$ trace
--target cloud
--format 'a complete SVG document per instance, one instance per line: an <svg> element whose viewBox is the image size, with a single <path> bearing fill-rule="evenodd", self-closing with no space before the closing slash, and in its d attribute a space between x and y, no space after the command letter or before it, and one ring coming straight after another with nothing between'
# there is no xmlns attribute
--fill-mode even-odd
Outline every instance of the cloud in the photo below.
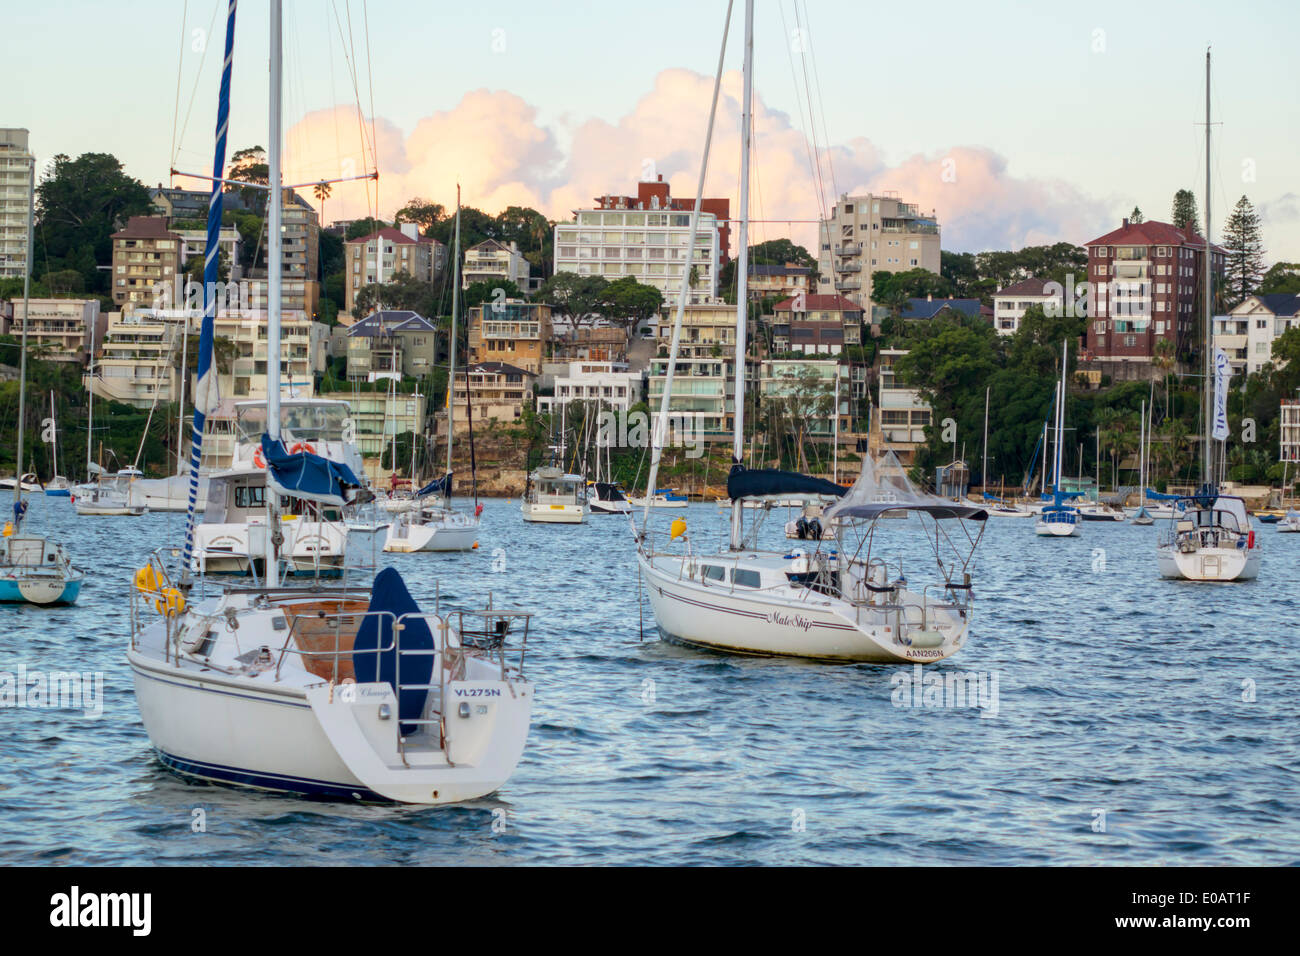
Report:
<svg viewBox="0 0 1300 956"><path fill-rule="evenodd" d="M533 206L558 221L570 218L573 209L589 207L596 195L633 193L636 181L662 175L676 197L694 196L713 79L688 70L672 69L659 73L652 88L616 121L562 119L567 145L562 149L557 131L539 123L536 108L515 93L482 89L467 93L454 108L423 118L408 135L381 117L373 125L380 179L377 200L373 183L337 184L327 202L326 219L357 218L377 211L386 217L415 195L451 206L457 180L465 203L494 214L509 205ZM813 249L817 239L813 221L819 216L819 193L832 203L838 194L891 190L939 217L946 250L1004 249L1063 240L1083 242L1104 231L1113 216L1108 206L1064 182L1014 176L1003 157L982 146L959 146L927 156L916 155L890 166L873 142L861 136L821 149L819 171L814 171L808 139L787 113L770 108L756 95L751 241L788 236ZM285 174L292 183L371 168L355 111L342 107L308 114L286 136ZM740 73L725 73L704 195L732 197L734 215L739 191Z"/></svg>

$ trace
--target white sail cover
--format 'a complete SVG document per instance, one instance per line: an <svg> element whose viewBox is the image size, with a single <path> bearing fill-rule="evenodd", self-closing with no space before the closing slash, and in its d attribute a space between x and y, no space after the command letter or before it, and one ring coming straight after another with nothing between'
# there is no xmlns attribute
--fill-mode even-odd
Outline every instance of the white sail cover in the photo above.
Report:
<svg viewBox="0 0 1300 956"><path fill-rule="evenodd" d="M910 510L925 512L937 518L968 518L981 521L988 517L986 510L968 503L958 502L916 489L907 476L906 470L891 451L878 460L873 460L870 454L863 454L861 475L845 495L824 512L824 518L875 518L886 512Z"/></svg>

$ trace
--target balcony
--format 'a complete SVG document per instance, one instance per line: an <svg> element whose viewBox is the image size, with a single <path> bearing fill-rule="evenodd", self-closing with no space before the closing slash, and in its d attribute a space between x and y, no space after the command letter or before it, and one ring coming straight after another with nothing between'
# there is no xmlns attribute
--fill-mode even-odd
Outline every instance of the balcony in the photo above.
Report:
<svg viewBox="0 0 1300 956"><path fill-rule="evenodd" d="M857 279L840 280L835 283L835 289L838 291L848 291L859 290L861 287L861 282Z"/></svg>
<svg viewBox="0 0 1300 956"><path fill-rule="evenodd" d="M836 268L836 271L844 273L856 272L860 272L862 267L860 262L852 261L845 261L840 263Z"/></svg>
<svg viewBox="0 0 1300 956"><path fill-rule="evenodd" d="M862 245L855 243L847 243L838 248L833 251L835 255L846 256L859 255L862 251Z"/></svg>

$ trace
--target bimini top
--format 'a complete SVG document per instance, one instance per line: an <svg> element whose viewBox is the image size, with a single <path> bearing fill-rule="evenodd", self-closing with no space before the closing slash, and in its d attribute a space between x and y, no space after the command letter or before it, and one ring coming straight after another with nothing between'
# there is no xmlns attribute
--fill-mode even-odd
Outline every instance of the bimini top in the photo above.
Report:
<svg viewBox="0 0 1300 956"><path fill-rule="evenodd" d="M784 497L839 498L846 494L847 489L830 481L798 473L771 469L748 470L741 464L733 464L727 482L728 496L733 500L744 498Z"/></svg>
<svg viewBox="0 0 1300 956"><path fill-rule="evenodd" d="M877 462L869 454L863 455L861 476L840 500L827 508L824 514L824 519L875 518L889 512L914 511L929 514L937 519L955 518L984 521L989 513L983 508L965 504L918 490L914 487L894 454L889 452Z"/></svg>
<svg viewBox="0 0 1300 956"><path fill-rule="evenodd" d="M437 495L448 496L451 491L453 473L449 471L441 478L433 480L416 492L416 498L422 498L431 495Z"/></svg>

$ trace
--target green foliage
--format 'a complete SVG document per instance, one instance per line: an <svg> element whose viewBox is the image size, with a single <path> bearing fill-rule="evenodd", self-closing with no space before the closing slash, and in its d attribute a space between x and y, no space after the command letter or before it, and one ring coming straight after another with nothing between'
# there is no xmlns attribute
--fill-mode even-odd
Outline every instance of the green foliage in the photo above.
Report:
<svg viewBox="0 0 1300 956"><path fill-rule="evenodd" d="M390 225L388 222L372 217L368 217L351 222L345 232L345 240L350 241L364 237Z"/></svg>
<svg viewBox="0 0 1300 956"><path fill-rule="evenodd" d="M508 280L493 280L473 283L461 293L462 308L466 312L485 303L490 303L499 299L498 288L502 291L505 299L526 299L525 294L518 288L516 284Z"/></svg>
<svg viewBox="0 0 1300 956"><path fill-rule="evenodd" d="M264 186L269 183L269 167L265 151L260 145L236 151L232 156L227 167L227 179L248 183L260 184ZM269 190L252 185L240 185L228 184L225 188L226 192L238 194L243 205L260 218L265 216L269 199Z"/></svg>
<svg viewBox="0 0 1300 956"><path fill-rule="evenodd" d="M142 183L124 173L122 164L111 154L86 152L74 160L63 154L56 155L49 170L37 186L37 227L35 231L34 277L44 276L47 272L61 274L66 284L69 271L79 273L83 291L109 292L109 273L98 270L98 264L112 262L112 234L125 225L130 216L147 214L152 208L148 192Z"/></svg>
<svg viewBox="0 0 1300 956"><path fill-rule="evenodd" d="M1300 294L1300 263L1286 262L1277 262L1263 276L1257 290L1258 294L1286 293Z"/></svg>
<svg viewBox="0 0 1300 956"><path fill-rule="evenodd" d="M1263 276L1264 251L1259 218L1248 198L1242 195L1225 223L1222 242L1226 255L1226 262L1223 293L1232 305L1239 303L1255 292Z"/></svg>
<svg viewBox="0 0 1300 956"><path fill-rule="evenodd" d="M1170 223L1175 226L1181 228L1191 227L1199 233L1201 231L1198 226L1200 219L1195 195L1191 190L1179 189L1175 194L1172 205Z"/></svg>
<svg viewBox="0 0 1300 956"><path fill-rule="evenodd" d="M355 295L353 314L359 318L370 314L380 308L392 310L411 310L427 318L436 317L441 311L443 293L437 283L416 279L406 272L402 271L395 274L390 281L382 284L374 283L364 286Z"/></svg>
<svg viewBox="0 0 1300 956"><path fill-rule="evenodd" d="M568 317L576 327L592 323L604 310L606 303L606 290L609 284L602 276L584 276L568 272L559 272L546 281L534 296L534 300L551 305L553 312Z"/></svg>

